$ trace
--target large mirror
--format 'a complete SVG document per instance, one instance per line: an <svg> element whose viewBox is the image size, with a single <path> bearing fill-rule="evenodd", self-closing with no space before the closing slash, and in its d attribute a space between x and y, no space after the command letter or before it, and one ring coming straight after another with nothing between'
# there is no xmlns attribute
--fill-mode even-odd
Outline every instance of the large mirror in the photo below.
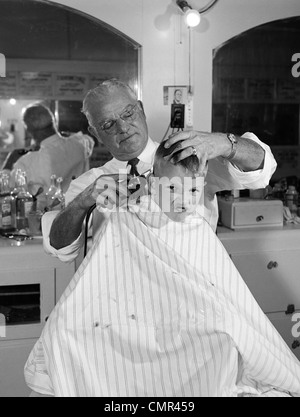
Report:
<svg viewBox="0 0 300 417"><path fill-rule="evenodd" d="M29 0L0 0L0 53L6 57L6 77L0 78L0 121L1 125L0 144L0 165L11 149L27 147L26 134L22 120L22 110L31 103L39 101L48 105L55 114L60 132L64 135L79 131L86 131L87 125L85 116L81 113L82 99L88 90L107 78L117 78L130 84L138 93L140 79L139 75L140 45L101 21L72 9L45 1ZM97 143L90 163L91 167L103 165L111 156Z"/></svg>
<svg viewBox="0 0 300 417"><path fill-rule="evenodd" d="M238 134L249 131L253 132L262 140L270 146L278 162L278 167L275 176L279 178L284 176L299 175L300 165L300 78L294 69L295 63L295 54L300 53L299 45L300 33L300 17L294 17L268 23L245 32L223 44L214 51L213 70L213 113L212 126L214 131L221 131L234 132Z"/></svg>

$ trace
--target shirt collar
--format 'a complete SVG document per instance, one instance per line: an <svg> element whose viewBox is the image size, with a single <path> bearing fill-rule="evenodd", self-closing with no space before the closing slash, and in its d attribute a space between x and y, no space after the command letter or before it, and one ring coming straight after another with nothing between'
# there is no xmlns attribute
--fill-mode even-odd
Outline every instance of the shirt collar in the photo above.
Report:
<svg viewBox="0 0 300 417"><path fill-rule="evenodd" d="M146 147L143 151L138 157L141 162L148 164L153 165L154 160L154 156L157 148L159 144L154 142L149 136L149 138Z"/></svg>
<svg viewBox="0 0 300 417"><path fill-rule="evenodd" d="M139 163L137 167L139 172L143 172L148 169L149 169L149 166L153 167L155 153L160 143L154 142L149 136L147 144L145 148L139 156L138 154ZM115 158L113 158L114 164L120 168L118 169L128 169L128 161L121 161Z"/></svg>
<svg viewBox="0 0 300 417"><path fill-rule="evenodd" d="M53 140L53 139L58 137L58 135L56 134L53 135L45 139L41 142L40 147L41 148L47 147L47 145L51 143Z"/></svg>

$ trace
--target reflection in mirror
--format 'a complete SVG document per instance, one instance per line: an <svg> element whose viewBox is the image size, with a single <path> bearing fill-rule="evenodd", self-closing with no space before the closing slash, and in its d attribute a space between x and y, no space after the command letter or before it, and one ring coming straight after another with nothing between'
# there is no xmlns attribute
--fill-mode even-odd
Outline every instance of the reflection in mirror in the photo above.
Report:
<svg viewBox="0 0 300 417"><path fill-rule="evenodd" d="M299 150L300 134L300 77L295 76L295 54L300 53L299 45L300 31L300 16L268 23L245 32L223 44L214 51L213 68L213 110L212 125L213 131L225 131L240 134L250 131L254 133L272 148L278 163L277 176L296 175L296 170L300 168L300 154Z"/></svg>
<svg viewBox="0 0 300 417"><path fill-rule="evenodd" d="M85 116L81 113L82 101L85 93L105 79L116 78L128 83L138 94L139 84L139 59L140 45L101 21L72 9L38 0L0 0L0 51L6 58L6 78L0 78L0 147L1 155L0 166L10 150L30 146L22 120L22 111L27 105L37 102L42 102L50 107L55 114L59 130L64 136L80 130L86 133L87 123ZM102 165L111 157L98 143L91 160L91 167Z"/></svg>

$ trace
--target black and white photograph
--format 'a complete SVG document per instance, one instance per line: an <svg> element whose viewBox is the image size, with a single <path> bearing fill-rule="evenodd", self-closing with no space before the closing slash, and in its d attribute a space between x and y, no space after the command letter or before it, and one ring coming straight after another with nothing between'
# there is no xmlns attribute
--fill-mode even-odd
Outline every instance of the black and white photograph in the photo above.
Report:
<svg viewBox="0 0 300 417"><path fill-rule="evenodd" d="M0 398L99 398L98 411L137 414L169 412L203 413L202 398L300 398L300 0L0 0Z"/></svg>
<svg viewBox="0 0 300 417"><path fill-rule="evenodd" d="M164 86L163 93L164 91L164 105L181 104L187 104L188 98L188 86Z"/></svg>

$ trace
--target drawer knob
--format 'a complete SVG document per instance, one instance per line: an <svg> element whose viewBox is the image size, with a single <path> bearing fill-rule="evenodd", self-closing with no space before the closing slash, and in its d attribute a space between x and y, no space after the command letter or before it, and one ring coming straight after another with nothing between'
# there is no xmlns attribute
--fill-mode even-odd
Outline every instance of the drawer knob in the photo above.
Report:
<svg viewBox="0 0 300 417"><path fill-rule="evenodd" d="M261 215L257 217L256 220L258 222L260 222L264 220L264 216Z"/></svg>
<svg viewBox="0 0 300 417"><path fill-rule="evenodd" d="M278 266L278 263L276 261L274 262L275 261L270 261L267 267L270 271L271 269L275 268L275 270Z"/></svg>
<svg viewBox="0 0 300 417"><path fill-rule="evenodd" d="M287 308L286 312L284 313L287 315L291 315L295 313L296 309L295 310L295 305L291 304L292 305L288 305Z"/></svg>

